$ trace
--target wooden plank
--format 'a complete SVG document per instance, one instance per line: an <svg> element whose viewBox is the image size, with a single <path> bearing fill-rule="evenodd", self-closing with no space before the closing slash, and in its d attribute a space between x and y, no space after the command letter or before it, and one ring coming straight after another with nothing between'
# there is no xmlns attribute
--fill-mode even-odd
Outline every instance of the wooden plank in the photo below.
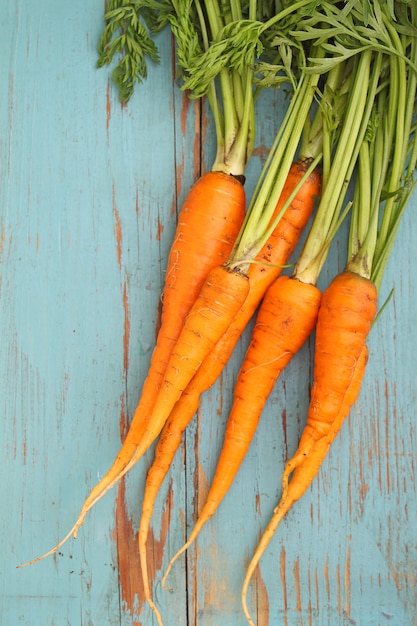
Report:
<svg viewBox="0 0 417 626"><path fill-rule="evenodd" d="M2 468L1 546L2 572L0 610L4 624L126 626L156 623L142 596L142 581L135 546L145 474L153 451L91 511L77 537L54 556L30 568L16 570L15 565L51 547L70 527L86 493L110 466L132 414L148 367L158 321L158 305L166 261L180 203L199 173L209 168L214 155L213 130L207 108L189 100L179 90L172 77L172 46L168 34L158 38L162 61L126 108L120 106L106 70L96 70L96 44L102 24L102 7L76 0L62 7L49 0L36 5L26 0L3 7L4 30L0 51L3 58L0 157L1 298L0 317L3 339L0 355ZM312 488L288 516L269 547L251 589L250 602L261 626L416 625L417 568L414 405L416 400L415 355L417 332L414 322L416 299L412 283L412 254L417 245L414 223L417 199L415 194L400 230L381 293L382 303L394 285L395 295L370 335L371 357L361 395ZM233 384L249 338L245 333L219 383L205 395L156 505L149 552L155 595L166 624L244 626L239 596L246 562L279 497L281 472L286 458L294 450L305 419L314 342L312 338L286 370L269 399L256 438L228 496L189 553L175 565L169 580L173 593L165 592L158 584L169 559L185 540L212 477L232 396ZM246 187L249 196L282 114L281 94L268 94L259 103L262 120ZM342 231L319 283L322 288L343 265L346 231Z"/></svg>

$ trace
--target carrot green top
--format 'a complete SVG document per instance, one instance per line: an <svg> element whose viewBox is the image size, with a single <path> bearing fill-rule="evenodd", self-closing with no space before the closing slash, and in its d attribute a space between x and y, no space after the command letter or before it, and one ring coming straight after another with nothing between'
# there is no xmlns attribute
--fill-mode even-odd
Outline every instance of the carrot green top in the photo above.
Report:
<svg viewBox="0 0 417 626"><path fill-rule="evenodd" d="M392 35L390 26L395 20L390 11L392 2L380 0L349 0L342 7L340 2L323 0L316 2L313 10L300 9L295 22L286 27L286 19L274 25L276 42L291 40L294 51L299 44L305 52L297 57L301 64L298 81L283 124L266 166L267 170L257 188L248 210L246 220L232 255L231 265L250 263L269 232L271 216L297 145L303 132L303 125L310 118L305 114L313 99L317 102L320 116L323 179L322 193L316 216L295 269L295 276L305 282L316 284L318 276L326 259L331 242L350 206L344 206L347 190L354 173L362 143L366 134L376 98L384 82L384 67L387 62L407 65L406 51L397 45ZM301 152L306 148L305 129L301 145Z"/></svg>
<svg viewBox="0 0 417 626"><path fill-rule="evenodd" d="M147 75L147 61L159 62L158 51L152 36L169 25L174 36L176 45L177 72L182 81L182 89L187 90L191 98L197 98L206 95L213 115L218 149L211 169L241 177L253 150L255 135L255 101L259 90L268 85L289 79L285 76L277 77L277 69L282 66L274 63L280 55L276 50L270 59L263 52L269 49L266 35L269 25L296 13L299 8L313 6L317 0L299 0L295 2L276 2L283 7L276 12L274 3L263 0L221 0L110 0L105 15L105 25L99 44L99 66L111 63L116 55L120 59L112 75L118 87L122 102L127 102L132 96L136 82L141 82Z"/></svg>
<svg viewBox="0 0 417 626"><path fill-rule="evenodd" d="M397 53L386 58L382 68L380 85L364 140L360 148L358 174L355 185L353 207L349 241L347 268L371 279L379 289L401 219L416 185L417 145L416 123L417 117L417 3L394 2L391 7L387 4L382 7L382 21Z"/></svg>
<svg viewBox="0 0 417 626"><path fill-rule="evenodd" d="M255 101L261 88L286 82L291 85L292 93L283 122L277 134L248 208L246 218L228 264L247 270L285 210L271 224L271 219L295 154L311 160L312 168L320 162L323 170L322 193L316 216L295 269L295 276L315 285L338 227L350 208L346 201L346 193L359 159L361 191L357 191L353 208L349 265L379 282L404 208L412 191L417 149L414 142L407 148L415 127L415 100L413 82L417 65L415 46L416 4L414 0L300 0L278 0L274 3L263 0L114 0L109 0L105 18L106 25L99 45L99 66L110 62L117 53L121 58L113 73L122 100L129 100L135 82L147 76L146 59L158 60L158 52L151 36L169 24L174 35L179 78L191 97L207 96L213 114L218 149L211 169L242 176L253 148L255 135ZM377 177L380 145L384 145L384 178ZM366 170L373 167L372 182L366 183ZM310 117L314 101L318 108L312 123ZM385 199L382 219L380 199ZM380 115L386 107L389 114Z"/></svg>

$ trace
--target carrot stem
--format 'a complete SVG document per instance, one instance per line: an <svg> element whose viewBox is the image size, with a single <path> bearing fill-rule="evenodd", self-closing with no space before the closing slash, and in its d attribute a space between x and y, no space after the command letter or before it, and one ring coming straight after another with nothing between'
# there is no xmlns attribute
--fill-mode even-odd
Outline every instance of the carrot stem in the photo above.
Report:
<svg viewBox="0 0 417 626"><path fill-rule="evenodd" d="M384 81L378 94L375 106L374 124L361 150L359 171L355 193L354 209L349 238L348 268L365 276L370 276L379 290L384 272L403 213L416 184L415 175L417 159L417 142L415 128L417 81L417 75L413 67L417 62L417 50L416 37L398 33L396 27L384 14L388 32L391 38L397 54L390 57L385 71L389 79ZM416 23L417 8L414 6L409 9L411 18ZM369 166L364 165L364 159L369 160ZM361 189L369 190L366 194Z"/></svg>
<svg viewBox="0 0 417 626"><path fill-rule="evenodd" d="M315 74L311 75L303 74L280 130L278 140L273 143L271 158L267 162L267 168L265 168L261 186L257 190L249 205L245 220L229 260L230 267L240 265L245 272L245 262L249 263L258 253L265 243L281 216L276 216L276 222L271 225L271 217L284 187L285 181L295 156L306 120L310 110L319 76Z"/></svg>
<svg viewBox="0 0 417 626"><path fill-rule="evenodd" d="M354 80L341 131L326 184L323 190L318 211L301 254L295 268L294 274L301 280L315 285L318 277L327 255L329 233L331 233L337 216L335 199L345 195L347 189L348 173L355 165L361 141L365 132L367 121L366 116L370 114L369 103L373 98L373 94L369 92L371 63L373 55L371 51L365 51L357 60L354 72ZM375 81L373 85L376 88Z"/></svg>

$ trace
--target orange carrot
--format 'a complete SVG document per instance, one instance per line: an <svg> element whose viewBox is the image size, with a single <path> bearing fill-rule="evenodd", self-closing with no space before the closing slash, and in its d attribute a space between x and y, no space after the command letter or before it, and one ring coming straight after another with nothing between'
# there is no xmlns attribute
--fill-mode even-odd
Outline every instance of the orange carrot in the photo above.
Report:
<svg viewBox="0 0 417 626"><path fill-rule="evenodd" d="M325 458L330 447L341 428L353 405L356 401L359 395L364 374L368 359L368 347L365 345L355 366L350 385L345 395L338 415L335 419L331 428L328 434L320 438L314 445L309 455L307 455L300 465L295 468L288 486L287 496L285 502L285 507L291 507L305 492L310 485L317 474Z"/></svg>
<svg viewBox="0 0 417 626"><path fill-rule="evenodd" d="M263 534L247 570L242 590L242 603L244 612L249 624L254 625L247 608L246 599L248 586L253 573L272 537L280 521L313 480L332 442L359 393L367 358L366 341L377 310L377 290L375 284L369 279L357 273L346 270L334 278L323 294L319 311L316 332L316 343L314 363L314 377L307 421L296 452L286 464L283 475L281 500ZM288 483L290 475L294 472L293 479Z"/></svg>
<svg viewBox="0 0 417 626"><path fill-rule="evenodd" d="M282 217L270 238L256 258L249 271L249 293L244 304L224 335L200 367L178 401L164 427L156 448L154 461L148 472L142 507L142 514L139 531L139 546L145 597L151 605L146 556L146 543L155 499L180 444L183 432L197 410L200 397L217 379L228 360L237 342L253 315L266 290L281 272L281 266L287 262L297 243L301 233L311 216L317 196L319 195L321 176L317 167L304 182ZM299 160L293 164L284 187L275 214L279 213L307 171L309 160Z"/></svg>
<svg viewBox="0 0 417 626"><path fill-rule="evenodd" d="M209 172L199 178L190 191L179 214L177 228L169 256L162 299L163 304L160 327L148 374L144 384L141 396L125 441L117 459L122 455L125 459L130 460L142 433L156 399L171 352L180 333L184 322L210 270L226 261L243 221L245 209L245 194L242 184L232 176L218 172Z"/></svg>
<svg viewBox="0 0 417 626"><path fill-rule="evenodd" d="M152 413L144 430L141 439L129 464L129 468L138 460L149 447L160 433L174 406L200 366L230 325L242 306L247 296L249 289L249 280L247 275L235 269L231 270L225 264L211 270L205 282L184 323L182 330L169 359L166 370Z"/></svg>
<svg viewBox="0 0 417 626"><path fill-rule="evenodd" d="M288 486L286 496L281 499L274 512L259 542L247 568L242 590L242 604L244 612L249 624L254 625L247 607L247 592L250 581L260 560L280 523L296 501L298 501L310 486L319 471L333 441L340 429L352 406L358 397L368 358L368 349L365 345L355 366L350 385L344 397L338 414L328 434L322 437L315 443L310 452L301 463L295 469Z"/></svg>
<svg viewBox="0 0 417 626"><path fill-rule="evenodd" d="M146 426L159 391L170 355L187 316L210 270L225 262L231 250L244 218L245 208L245 193L242 185L235 177L219 172L210 172L205 174L194 184L186 198L179 214L177 228L169 256L162 301L163 307L156 345L151 360L149 372L144 384L141 396L126 437L111 467L105 475L90 492L72 529L53 549L27 564L31 564L57 551L73 534L74 538L87 513L94 505L129 469L129 463Z"/></svg>
<svg viewBox="0 0 417 626"><path fill-rule="evenodd" d="M363 349L377 309L377 291L375 285L371 280L351 271L345 271L336 276L324 292L318 318L316 335L313 383L307 421L296 452L286 465L283 476L283 499L285 497L289 476L300 463L304 460L318 440L329 434L339 413L354 373L356 365Z"/></svg>
<svg viewBox="0 0 417 626"><path fill-rule="evenodd" d="M171 560L162 581L163 585L174 562L194 541L204 525L214 513L228 490L250 445L266 401L278 377L296 352L298 352L315 327L320 303L321 293L317 287L283 275L276 280L266 293L257 316L250 343L242 366L238 375L234 393L234 400L226 429L223 447L218 461L215 474L205 503L187 541Z"/></svg>

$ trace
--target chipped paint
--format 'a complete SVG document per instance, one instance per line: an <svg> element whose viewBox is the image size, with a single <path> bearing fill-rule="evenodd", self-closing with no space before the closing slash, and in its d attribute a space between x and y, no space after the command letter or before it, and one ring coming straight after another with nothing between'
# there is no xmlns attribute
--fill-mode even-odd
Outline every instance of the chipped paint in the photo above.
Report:
<svg viewBox="0 0 417 626"><path fill-rule="evenodd" d="M293 568L294 586L295 586L296 602L295 610L301 613L302 609L302 594L301 590L300 571L300 562L298 556L294 562Z"/></svg>
<svg viewBox="0 0 417 626"><path fill-rule="evenodd" d="M140 612L143 602L143 585L138 551L137 546L137 534L134 530L132 520L128 518L126 506L125 480L123 478L119 483L116 504L116 523L113 536L117 549L117 558L118 572L122 609L126 612L130 613L133 619L132 626L141 626L142 622L138 621L136 617Z"/></svg>
<svg viewBox="0 0 417 626"><path fill-rule="evenodd" d="M110 124L111 114L111 101L112 85L110 80L109 79L107 83L106 96L106 130L108 134Z"/></svg>
<svg viewBox="0 0 417 626"><path fill-rule="evenodd" d="M160 218L161 217L158 217L157 222L157 230L155 238L158 241L160 241L162 233L164 232L164 225Z"/></svg>
<svg viewBox="0 0 417 626"><path fill-rule="evenodd" d="M119 424L120 440L123 442L126 436L128 429L129 423L125 403L126 405L125 394L123 391L120 396L120 413Z"/></svg>
<svg viewBox="0 0 417 626"><path fill-rule="evenodd" d="M256 589L256 604L257 626L269 626L269 598L266 585L261 574L261 570L259 566L258 566L255 573Z"/></svg>
<svg viewBox="0 0 417 626"><path fill-rule="evenodd" d="M218 568L215 572L203 567L202 566L202 560L198 559L200 562L200 573L199 577L195 582L196 595L199 588L203 601L204 613L208 615L222 615L227 612L227 608L234 599L230 591L228 580L226 573L222 568ZM223 558L219 551L219 547L216 541L210 541L210 549L215 560L220 564ZM196 606L198 598L196 597Z"/></svg>
<svg viewBox="0 0 417 626"><path fill-rule="evenodd" d="M176 198L181 197L182 191L182 185L184 169L184 163L180 163L176 165L175 180L176 178L176 197L173 197L171 207L171 217L175 214L177 210L177 202ZM180 209L178 206L178 211Z"/></svg>
<svg viewBox="0 0 417 626"><path fill-rule="evenodd" d="M134 620L133 625L138 625L143 623L137 620L144 604L144 590L138 548L138 533L134 529L132 521L129 517L127 511L125 482L123 478L119 484L116 505L116 522L113 537L116 544L119 582L123 610L131 615ZM165 547L169 532L173 502L173 486L171 481L167 493L159 523L160 532L158 540L152 527L149 531L147 547L147 556L150 591L152 595L155 580L162 567Z"/></svg>
<svg viewBox="0 0 417 626"><path fill-rule="evenodd" d="M263 144L255 147L252 153L252 156L258 158L263 162L265 161L269 153L269 147Z"/></svg>
<svg viewBox="0 0 417 626"><path fill-rule="evenodd" d="M112 191L112 204L114 220L114 231L116 242L117 262L120 269L122 264L122 244L123 242L121 225L120 218L116 203L115 195L115 187L113 184Z"/></svg>
<svg viewBox="0 0 417 626"><path fill-rule="evenodd" d="M3 254L5 250L6 238L6 228L4 222L1 222L1 226L0 245L0 253Z"/></svg>
<svg viewBox="0 0 417 626"><path fill-rule="evenodd" d="M351 555L350 538L348 538L349 543L347 544L346 553L346 557L344 567L344 601L343 610L344 614L350 617L350 613L351 585Z"/></svg>
<svg viewBox="0 0 417 626"><path fill-rule="evenodd" d="M282 602L284 613L284 626L288 626L287 613L288 604L287 597L287 586L286 563L286 552L284 547L282 547L280 553L280 576L281 586L283 598Z"/></svg>
<svg viewBox="0 0 417 626"><path fill-rule="evenodd" d="M182 136L186 137L187 133L187 123L188 115L191 104L191 100L189 97L188 93L184 93L182 97L182 104L180 114L180 123Z"/></svg>
<svg viewBox="0 0 417 626"><path fill-rule="evenodd" d="M323 575L325 583L325 589L327 597L327 601L330 602L331 598L330 580L329 575L329 563L328 558L327 556L324 562L324 566Z"/></svg>
<svg viewBox="0 0 417 626"><path fill-rule="evenodd" d="M147 546L147 558L149 570L149 579L151 590L156 577L157 573L161 571L163 560L165 547L170 527L174 493L172 480L171 479L168 489L158 526L159 526L160 531L158 540L152 527L150 527L149 532Z"/></svg>
<svg viewBox="0 0 417 626"><path fill-rule="evenodd" d="M127 374L129 365L129 351L130 329L130 323L129 302L128 289L127 278L123 284L123 299L124 321L123 348L123 368L126 378Z"/></svg>

